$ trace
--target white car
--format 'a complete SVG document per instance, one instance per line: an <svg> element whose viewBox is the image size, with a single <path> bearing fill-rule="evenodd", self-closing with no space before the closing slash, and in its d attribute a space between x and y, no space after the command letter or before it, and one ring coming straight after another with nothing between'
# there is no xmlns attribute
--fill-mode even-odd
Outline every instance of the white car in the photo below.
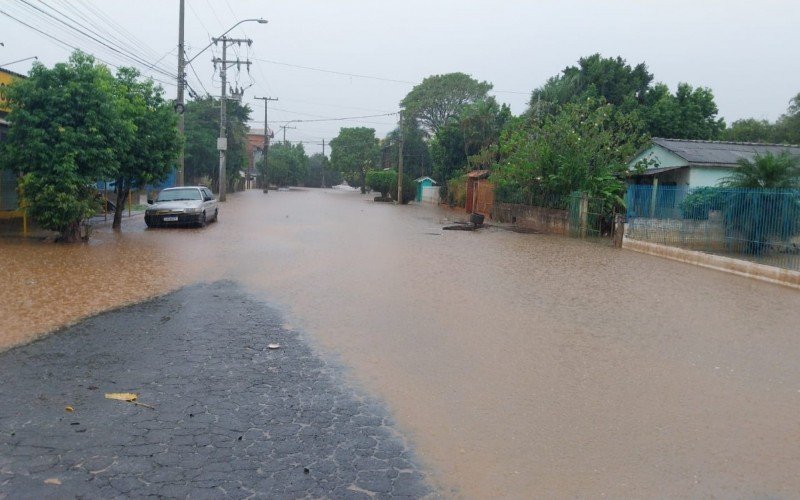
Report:
<svg viewBox="0 0 800 500"><path fill-rule="evenodd" d="M151 206L145 211L145 222L148 227L159 227L168 226L191 225L202 227L208 222L218 221L218 203L210 189L202 186L186 186L182 187L167 188L161 191L155 201L147 200Z"/></svg>

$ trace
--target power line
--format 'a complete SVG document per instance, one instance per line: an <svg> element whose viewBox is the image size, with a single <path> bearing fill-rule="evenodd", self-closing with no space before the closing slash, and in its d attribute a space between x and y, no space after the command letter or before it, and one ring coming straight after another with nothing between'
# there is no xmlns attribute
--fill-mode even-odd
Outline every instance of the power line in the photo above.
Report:
<svg viewBox="0 0 800 500"><path fill-rule="evenodd" d="M392 79L380 77L359 74L336 71L293 64L264 59L252 58L255 60L272 64L273 64L320 72L345 76L370 79L395 83L398 83L414 85L416 83L409 81Z"/></svg>
<svg viewBox="0 0 800 500"><path fill-rule="evenodd" d="M102 38L118 47L118 48L136 56L143 60L145 60L138 54L134 51L137 50L130 47L126 47L117 42L113 41L113 36L109 38L99 33L90 27L83 24L63 12L48 4L43 0L38 1L60 16L65 18L86 30ZM162 67L158 66L159 62L172 52L171 51L162 56L154 63L143 62L142 64L151 69L156 69L167 76L172 76L169 72ZM29 5L30 5L26 0L20 0ZM57 20L55 17L49 14L44 13ZM62 21L59 20L63 24L67 24ZM80 32L87 36L85 32Z"/></svg>
<svg viewBox="0 0 800 500"><path fill-rule="evenodd" d="M121 50L107 43L108 40L104 41L86 32L42 9L32 4L27 0L17 0L20 2L37 11L92 40L113 51L133 61L143 65L168 77L175 78L177 76L158 68L157 68L138 56ZM70 19L69 17L49 5L48 7L59 14Z"/></svg>
<svg viewBox="0 0 800 500"><path fill-rule="evenodd" d="M27 23L15 17L4 10L0 10L0 13L21 24L45 36L70 49L80 51L83 50L66 42ZM90 53L96 59L101 62L115 68L119 69L121 67ZM176 86L176 83L162 80L150 76L155 81L168 85Z"/></svg>

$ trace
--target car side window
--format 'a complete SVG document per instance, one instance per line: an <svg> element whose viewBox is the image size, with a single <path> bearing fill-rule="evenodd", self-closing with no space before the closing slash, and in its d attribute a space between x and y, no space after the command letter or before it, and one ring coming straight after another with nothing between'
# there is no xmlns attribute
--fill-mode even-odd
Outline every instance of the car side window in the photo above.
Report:
<svg viewBox="0 0 800 500"><path fill-rule="evenodd" d="M206 188L206 189L203 190L206 200L206 201L210 201L214 199L212 194L211 191Z"/></svg>

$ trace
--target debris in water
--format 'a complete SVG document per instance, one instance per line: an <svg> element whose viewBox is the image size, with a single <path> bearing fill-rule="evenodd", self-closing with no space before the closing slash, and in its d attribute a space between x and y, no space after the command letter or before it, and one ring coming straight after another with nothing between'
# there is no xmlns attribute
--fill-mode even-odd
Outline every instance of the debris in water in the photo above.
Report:
<svg viewBox="0 0 800 500"><path fill-rule="evenodd" d="M49 479L45 479L44 482L45 484L54 485L60 485L62 484L60 480L57 478L47 478Z"/></svg>
<svg viewBox="0 0 800 500"><path fill-rule="evenodd" d="M70 413L74 411L74 408L71 406L66 406L65 409L65 411Z"/></svg>
<svg viewBox="0 0 800 500"><path fill-rule="evenodd" d="M137 401L138 396L134 393L106 393L105 396L106 399L110 399L122 401L131 403L135 405L155 410L155 407L147 404L141 403Z"/></svg>
<svg viewBox="0 0 800 500"><path fill-rule="evenodd" d="M133 402L138 398L137 394L133 393L106 393L105 396L106 399L111 399L123 401L128 402Z"/></svg>
<svg viewBox="0 0 800 500"><path fill-rule="evenodd" d="M268 346L269 349L278 349L282 346L280 344L276 343L270 343Z"/></svg>
<svg viewBox="0 0 800 500"><path fill-rule="evenodd" d="M444 226L443 229L446 230L454 230L469 231L473 231L476 229L476 225L472 223L457 223L454 225Z"/></svg>

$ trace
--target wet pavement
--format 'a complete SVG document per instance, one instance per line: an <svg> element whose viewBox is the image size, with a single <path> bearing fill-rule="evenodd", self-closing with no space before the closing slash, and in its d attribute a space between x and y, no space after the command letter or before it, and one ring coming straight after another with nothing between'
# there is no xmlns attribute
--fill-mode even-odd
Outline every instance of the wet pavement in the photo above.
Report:
<svg viewBox="0 0 800 500"><path fill-rule="evenodd" d="M0 242L0 281L11 291L0 304L0 345L23 342L57 326L115 306L173 291L187 284L231 280L260 302L277 308L292 326L305 332L315 354L343 368L348 384L383 401L424 468L443 491L470 498L550 496L722 496L793 497L800 494L798 443L800 404L800 294L795 290L583 241L547 235L523 235L495 229L466 232L440 231L454 213L436 208L373 203L357 193L311 190L262 193L255 191L230 196L217 223L202 230L148 230L135 217L120 236L99 228L90 244L69 248Z"/></svg>
<svg viewBox="0 0 800 500"><path fill-rule="evenodd" d="M298 333L283 329L280 314L247 296L231 281L191 286L152 301L100 315L0 357L0 498L104 498L149 496L208 498L271 498L324 497L346 498L395 497L418 498L431 492L382 403L350 390L331 367L316 356ZM146 407L104 398L104 392L135 392ZM279 343L280 349L268 349L269 343Z"/></svg>

